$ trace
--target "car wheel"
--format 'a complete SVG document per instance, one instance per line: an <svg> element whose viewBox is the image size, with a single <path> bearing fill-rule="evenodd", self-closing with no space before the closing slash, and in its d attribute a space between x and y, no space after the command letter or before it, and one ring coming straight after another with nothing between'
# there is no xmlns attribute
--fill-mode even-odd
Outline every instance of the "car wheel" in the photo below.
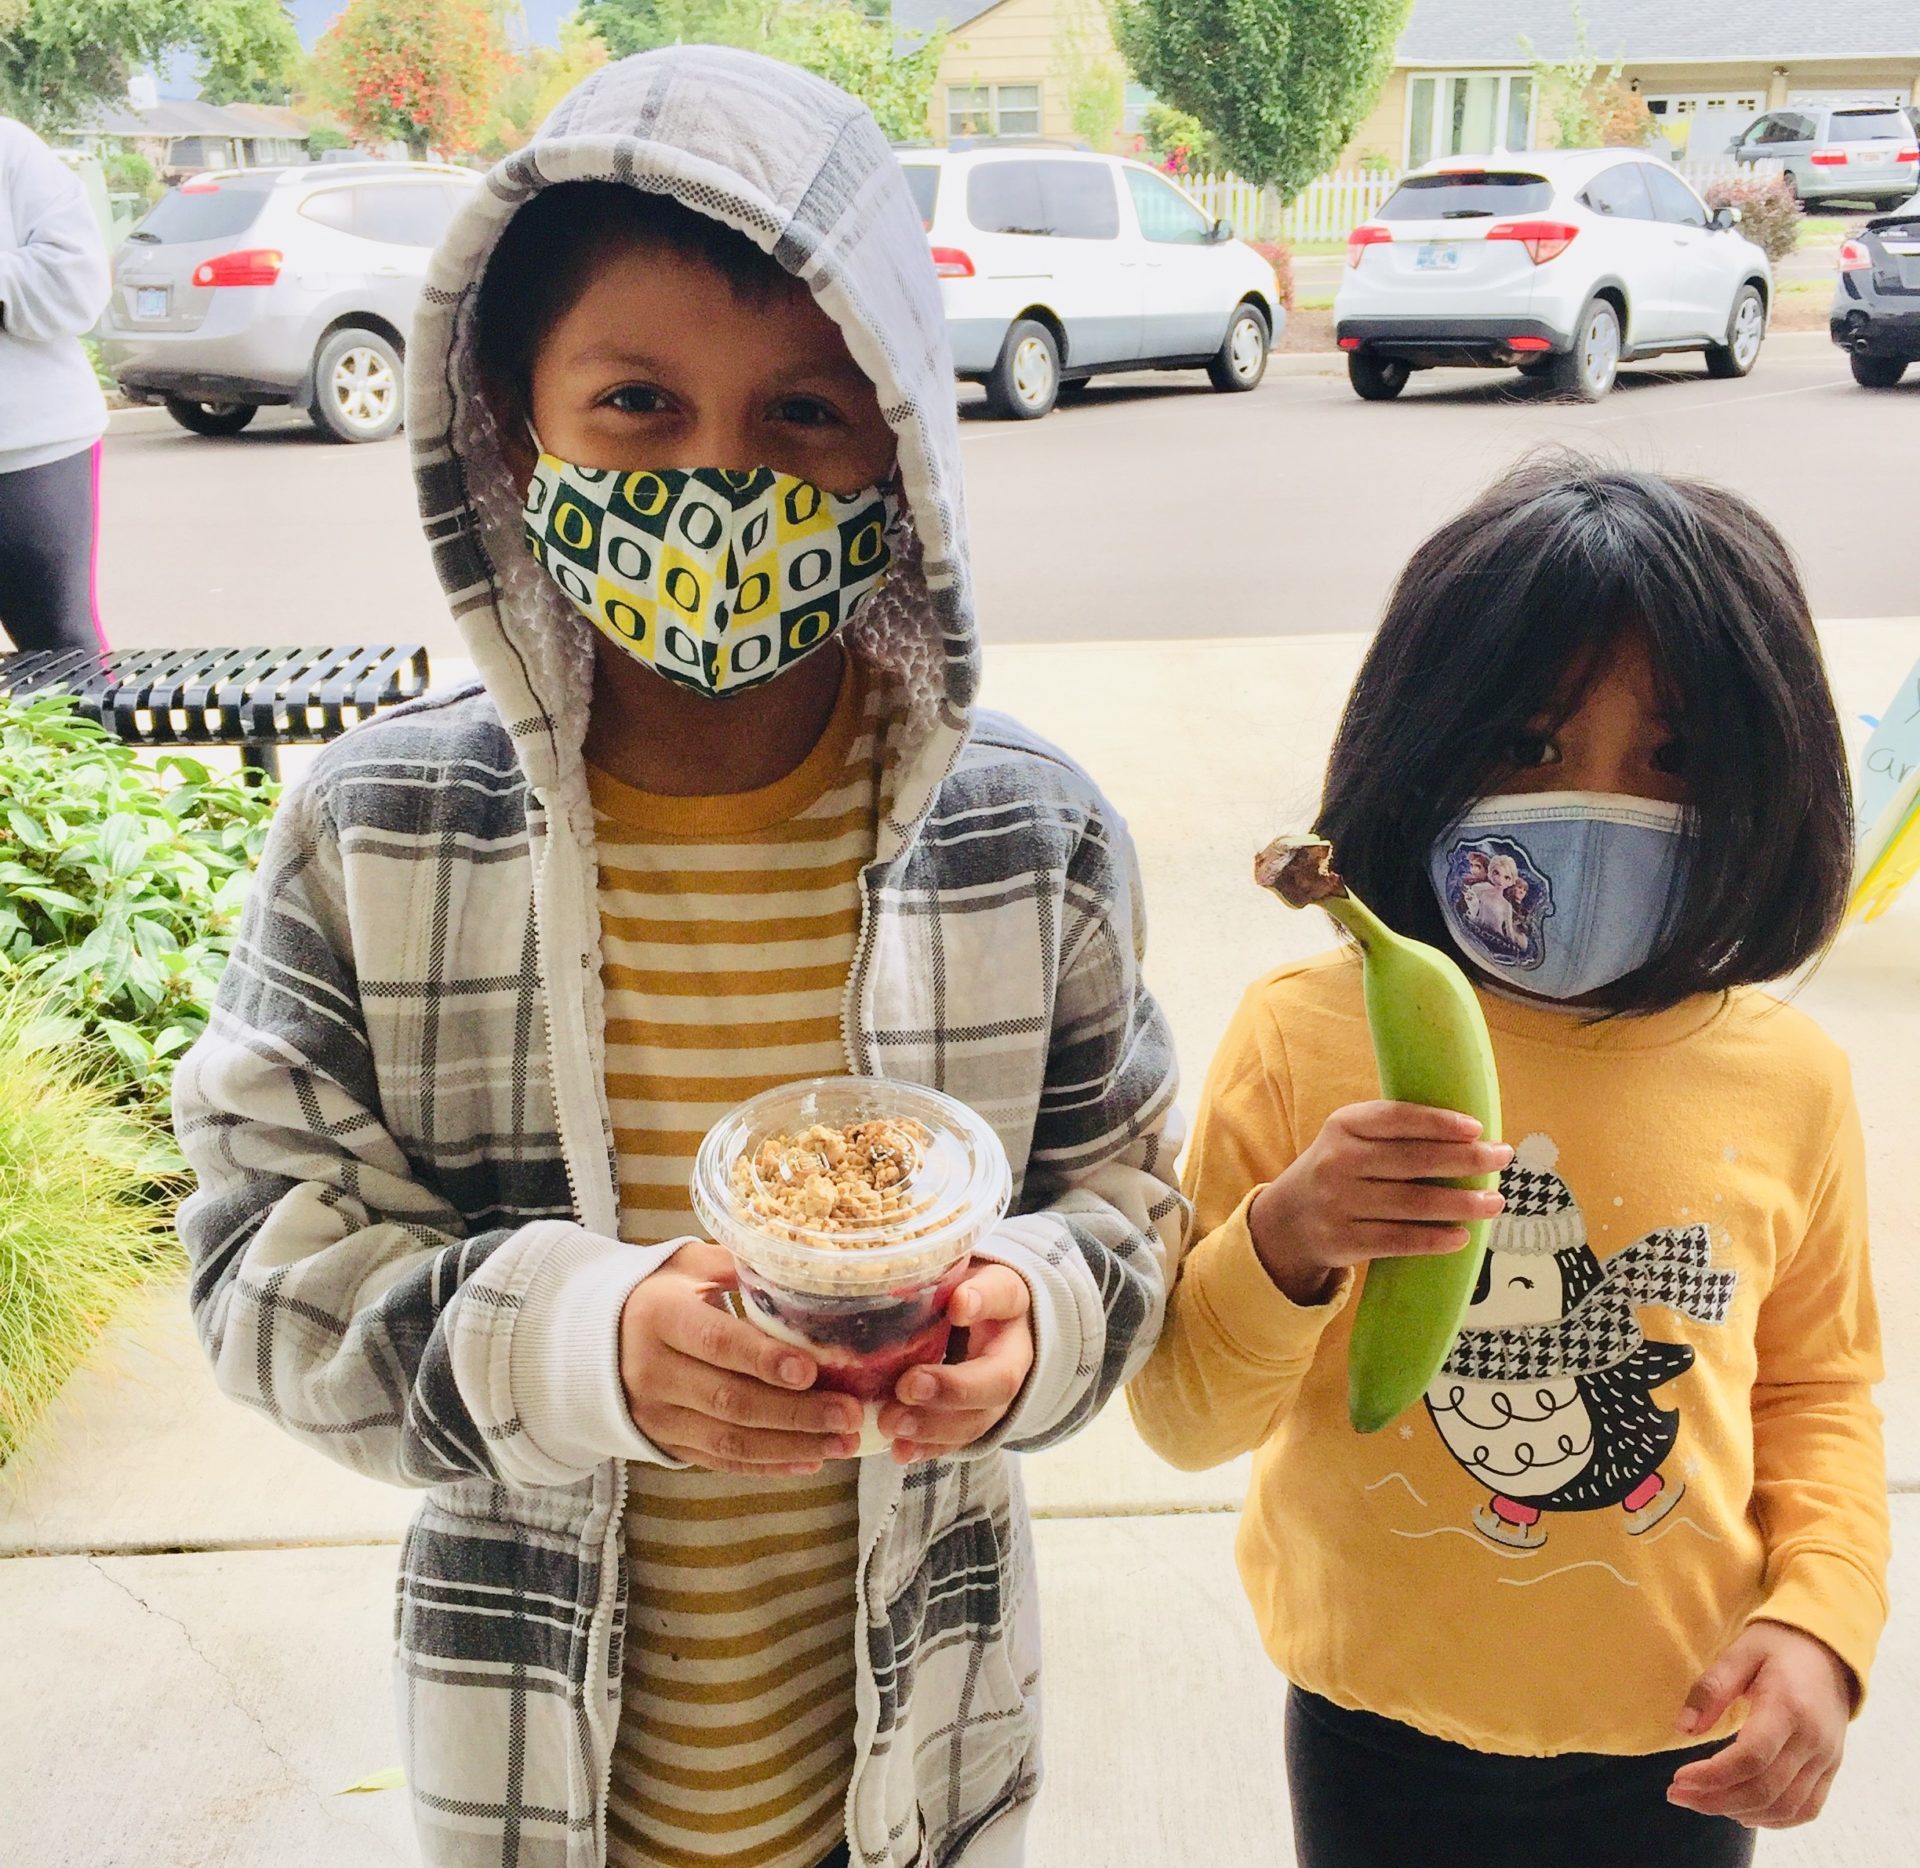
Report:
<svg viewBox="0 0 1920 1868"><path fill-rule="evenodd" d="M1765 307L1758 289L1748 284L1736 296L1729 321L1727 341L1724 345L1710 346L1704 354L1708 376L1718 379L1744 378L1751 371L1759 355L1767 324Z"/></svg>
<svg viewBox="0 0 1920 1868"><path fill-rule="evenodd" d="M251 404L202 401L170 396L164 399L169 416L183 428L202 436L227 436L238 434L250 424L257 412L257 406Z"/></svg>
<svg viewBox="0 0 1920 1868"><path fill-rule="evenodd" d="M1045 416L1054 407L1061 387L1058 347L1049 328L1033 320L1017 320L1010 329L997 362L985 385L988 401L998 415L1008 419L1029 420Z"/></svg>
<svg viewBox="0 0 1920 1868"><path fill-rule="evenodd" d="M1554 359L1550 354L1539 354L1519 359L1515 366L1519 373L1526 377L1539 378L1550 372Z"/></svg>
<svg viewBox="0 0 1920 1868"><path fill-rule="evenodd" d="M1857 383L1864 387L1879 389L1889 389L1899 385L1908 366L1906 359L1865 355L1855 352L1849 355L1850 368Z"/></svg>
<svg viewBox="0 0 1920 1868"><path fill-rule="evenodd" d="M1554 357L1546 375L1559 395L1586 402L1598 402L1612 389L1617 378L1621 348L1621 329L1618 313L1608 300L1590 300L1578 323L1572 350Z"/></svg>
<svg viewBox="0 0 1920 1868"><path fill-rule="evenodd" d="M356 443L383 440L400 428L404 412L404 374L400 356L389 340L367 329L351 328L336 332L323 343L316 362L312 420L321 433L339 441Z"/></svg>
<svg viewBox="0 0 1920 1868"><path fill-rule="evenodd" d="M1351 351L1348 355L1349 380L1354 390L1363 400L1380 401L1396 398L1406 386L1411 374L1411 366L1402 359L1376 357Z"/></svg>
<svg viewBox="0 0 1920 1868"><path fill-rule="evenodd" d="M1209 378L1216 389L1230 393L1251 391L1262 381L1267 365L1270 339L1266 321L1256 306L1242 303L1236 310L1220 349L1207 366Z"/></svg>

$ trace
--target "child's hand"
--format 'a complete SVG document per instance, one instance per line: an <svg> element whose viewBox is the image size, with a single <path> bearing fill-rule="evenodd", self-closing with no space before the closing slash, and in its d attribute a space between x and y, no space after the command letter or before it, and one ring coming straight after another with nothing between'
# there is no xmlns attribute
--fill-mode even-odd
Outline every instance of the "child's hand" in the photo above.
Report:
<svg viewBox="0 0 1920 1868"><path fill-rule="evenodd" d="M710 1302L713 1293L736 1282L731 1257L715 1243L695 1242L683 1246L632 1290L623 1307L619 1335L620 1368L629 1411L638 1428L668 1455L708 1469L746 1474L812 1474L827 1460L856 1452L861 1422L860 1404L847 1396L809 1390L819 1370L810 1356L769 1336Z"/></svg>
<svg viewBox="0 0 1920 1868"><path fill-rule="evenodd" d="M1008 1266L977 1260L949 1299L950 1322L968 1332L966 1358L957 1364L925 1365L906 1371L895 1386L896 1400L885 1403L878 1416L879 1429L893 1441L893 1457L902 1465L937 1456L978 1440L1000 1422L1020 1392L1034 1361L1034 1343L1028 1318L1032 1298L1024 1280Z"/></svg>
<svg viewBox="0 0 1920 1868"><path fill-rule="evenodd" d="M1687 1765L1677 1773L1668 1794L1671 1802L1703 1814L1728 1816L1751 1828L1785 1828L1810 1821L1819 1814L1840 1764L1853 1696L1852 1672L1818 1639L1783 1624L1761 1621L1748 1627L1694 1685L1677 1725L1684 1732L1701 1732L1716 1724L1736 1700L1748 1699L1750 1712L1737 1738L1713 1757Z"/></svg>
<svg viewBox="0 0 1920 1868"><path fill-rule="evenodd" d="M1465 1222L1493 1217L1504 1205L1498 1193L1457 1189L1424 1183L1498 1172L1513 1159L1511 1146L1480 1142L1481 1125L1471 1116L1409 1104L1378 1101L1342 1107L1331 1115L1312 1144L1256 1197L1249 1218L1256 1250L1274 1283L1296 1304L1321 1303L1340 1270L1379 1257L1448 1253L1466 1244Z"/></svg>

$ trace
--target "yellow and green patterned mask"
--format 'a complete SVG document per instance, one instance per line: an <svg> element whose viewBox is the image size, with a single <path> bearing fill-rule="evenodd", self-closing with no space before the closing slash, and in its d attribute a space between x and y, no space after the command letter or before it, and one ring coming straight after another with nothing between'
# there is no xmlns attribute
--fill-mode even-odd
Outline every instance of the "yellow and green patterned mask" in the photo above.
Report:
<svg viewBox="0 0 1920 1868"><path fill-rule="evenodd" d="M775 470L619 470L571 465L542 451L527 490L523 514L530 551L563 593L604 636L663 677L711 696L727 696L776 677L841 631L885 578L893 559L887 538L900 512L898 494L880 487L843 497Z"/></svg>

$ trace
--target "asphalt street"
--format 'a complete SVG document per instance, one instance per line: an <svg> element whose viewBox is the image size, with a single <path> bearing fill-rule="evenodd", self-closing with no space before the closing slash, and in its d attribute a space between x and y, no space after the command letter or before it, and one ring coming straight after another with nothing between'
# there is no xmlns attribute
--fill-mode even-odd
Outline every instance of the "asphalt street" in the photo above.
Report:
<svg viewBox="0 0 1920 1868"><path fill-rule="evenodd" d="M1920 483L1920 372L1895 392L1861 391L1824 340L1776 337L1746 382L1711 382L1694 362L1672 371L1628 369L1614 395L1594 407L1558 404L1510 373L1430 372L1393 404L1361 404L1339 374L1274 373L1253 395L1221 396L1196 375L1114 380L1039 423L998 423L962 391L967 485L984 632L990 643L1248 637L1365 628L1376 618L1395 574L1424 533L1515 460L1541 447L1580 446L1615 461L1711 476L1745 492L1782 526L1802 557L1817 614L1827 618L1910 615L1920 608L1911 548ZM303 418L270 411L230 440L189 436L157 409L115 415L103 471L102 616L116 646L402 640L460 653L417 528L404 440L353 448L321 441Z"/></svg>

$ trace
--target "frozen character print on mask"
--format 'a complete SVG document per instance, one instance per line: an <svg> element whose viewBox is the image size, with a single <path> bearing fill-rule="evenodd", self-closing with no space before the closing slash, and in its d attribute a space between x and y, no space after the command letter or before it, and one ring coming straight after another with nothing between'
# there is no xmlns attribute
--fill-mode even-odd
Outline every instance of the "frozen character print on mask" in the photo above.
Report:
<svg viewBox="0 0 1920 1868"><path fill-rule="evenodd" d="M1507 1209L1491 1223L1488 1250L1460 1335L1426 1397L1430 1416L1452 1455L1491 1495L1472 1513L1475 1526L1490 1542L1524 1551L1546 1543L1546 1513L1621 1508L1627 1534L1642 1535L1674 1510L1686 1488L1659 1470L1675 1445L1680 1417L1654 1403L1654 1391L1686 1373L1696 1359L1692 1347L1647 1340L1635 1314L1643 1307L1661 1307L1713 1326L1726 1320L1737 1274L1712 1267L1709 1231L1700 1225L1654 1232L1602 1262L1590 1245L1582 1212L1555 1169L1557 1150L1548 1136L1532 1135L1522 1143L1500 1182Z"/></svg>
<svg viewBox="0 0 1920 1868"><path fill-rule="evenodd" d="M1534 870L1523 846L1512 840L1490 837L1474 845L1460 844L1449 854L1447 890L1463 922L1494 958L1523 968L1538 963L1542 953L1542 924L1553 912L1550 884Z"/></svg>

